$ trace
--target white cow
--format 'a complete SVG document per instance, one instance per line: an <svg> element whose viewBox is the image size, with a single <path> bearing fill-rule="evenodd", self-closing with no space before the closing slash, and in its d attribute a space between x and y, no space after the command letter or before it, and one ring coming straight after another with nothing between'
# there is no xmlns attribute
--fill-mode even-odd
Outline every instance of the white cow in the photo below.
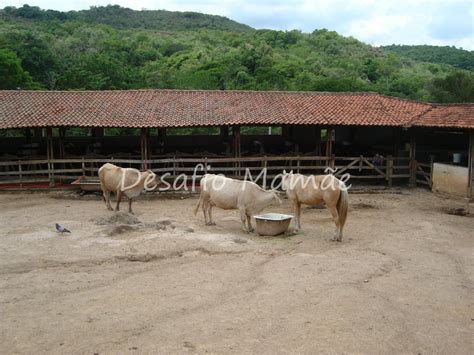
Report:
<svg viewBox="0 0 474 355"><path fill-rule="evenodd" d="M98 173L104 200L108 209L113 210L110 203L110 196L111 192L117 193L117 201L115 211L119 211L119 207L121 200L123 194L129 199L129 213L133 213L132 208L132 199L138 197L145 187L153 189L157 186L157 179L156 174L149 170L142 172L136 169L126 168L122 168L109 163L106 163L100 168Z"/></svg>
<svg viewBox="0 0 474 355"><path fill-rule="evenodd" d="M255 183L248 181L242 181L224 177L219 175L209 174L205 174L200 181L200 186L201 190L200 197L194 211L195 216L201 204L206 225L215 225L212 219L212 207L215 206L226 210L233 209L239 209L243 230L248 233L254 230L251 224L251 217L255 214L259 214L262 210L275 202L282 203L276 192L271 190L268 191L263 189ZM247 220L248 226L245 223Z"/></svg>

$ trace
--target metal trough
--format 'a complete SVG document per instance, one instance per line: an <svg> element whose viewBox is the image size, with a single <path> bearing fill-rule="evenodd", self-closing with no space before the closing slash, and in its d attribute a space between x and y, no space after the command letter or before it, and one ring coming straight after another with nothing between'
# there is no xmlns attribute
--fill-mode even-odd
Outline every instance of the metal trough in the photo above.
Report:
<svg viewBox="0 0 474 355"><path fill-rule="evenodd" d="M292 215L283 214L275 213L266 213L268 214L258 215L254 216L256 223L256 230L259 235L266 236L275 236L286 232L293 217Z"/></svg>
<svg viewBox="0 0 474 355"><path fill-rule="evenodd" d="M99 178L95 177L90 177L82 176L70 184L75 185L77 185L81 190L86 191L101 191Z"/></svg>

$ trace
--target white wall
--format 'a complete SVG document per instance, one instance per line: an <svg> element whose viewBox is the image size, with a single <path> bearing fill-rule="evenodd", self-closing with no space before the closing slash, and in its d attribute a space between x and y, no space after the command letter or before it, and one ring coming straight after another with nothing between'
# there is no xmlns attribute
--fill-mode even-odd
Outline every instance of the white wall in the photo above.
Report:
<svg viewBox="0 0 474 355"><path fill-rule="evenodd" d="M468 180L468 167L457 166L439 163L434 163L433 170L433 180L432 191L444 193L461 196L467 196Z"/></svg>

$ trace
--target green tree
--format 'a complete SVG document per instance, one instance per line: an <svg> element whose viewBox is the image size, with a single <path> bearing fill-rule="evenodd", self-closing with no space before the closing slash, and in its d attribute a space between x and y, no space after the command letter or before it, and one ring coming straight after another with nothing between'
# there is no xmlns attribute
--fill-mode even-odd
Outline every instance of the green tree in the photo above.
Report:
<svg viewBox="0 0 474 355"><path fill-rule="evenodd" d="M433 80L429 88L432 99L432 101L437 102L474 102L474 74L458 71L457 71L448 75L444 78L437 78Z"/></svg>
<svg viewBox="0 0 474 355"><path fill-rule="evenodd" d="M20 59L17 56L15 52L4 49L0 49L0 89L15 89L19 88L26 89L32 89L38 87L33 82L31 77L28 72L24 71L21 65Z"/></svg>

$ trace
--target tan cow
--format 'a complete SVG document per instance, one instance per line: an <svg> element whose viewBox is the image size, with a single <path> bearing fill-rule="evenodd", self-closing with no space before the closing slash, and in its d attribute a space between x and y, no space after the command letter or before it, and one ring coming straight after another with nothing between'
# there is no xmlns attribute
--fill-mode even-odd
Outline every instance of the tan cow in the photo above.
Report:
<svg viewBox="0 0 474 355"><path fill-rule="evenodd" d="M226 210L235 209L239 210L243 230L248 233L254 230L251 224L251 217L256 214L260 213L262 210L275 202L282 203L275 191L268 191L263 189L255 183L248 181L243 181L227 178L219 175L209 174L205 174L200 181L200 186L201 190L200 197L194 211L195 216L201 204L206 225L215 225L212 219L212 207L215 206ZM244 223L247 221L248 226Z"/></svg>
<svg viewBox="0 0 474 355"><path fill-rule="evenodd" d="M110 203L110 194L113 192L117 194L117 199L115 211L119 211L119 206L123 195L127 196L129 203L129 213L133 213L132 208L132 199L138 197L145 187L153 189L157 186L157 181L156 174L149 170L142 172L136 169L126 168L122 168L109 163L106 163L100 168L98 173L104 200L108 209L113 210Z"/></svg>

